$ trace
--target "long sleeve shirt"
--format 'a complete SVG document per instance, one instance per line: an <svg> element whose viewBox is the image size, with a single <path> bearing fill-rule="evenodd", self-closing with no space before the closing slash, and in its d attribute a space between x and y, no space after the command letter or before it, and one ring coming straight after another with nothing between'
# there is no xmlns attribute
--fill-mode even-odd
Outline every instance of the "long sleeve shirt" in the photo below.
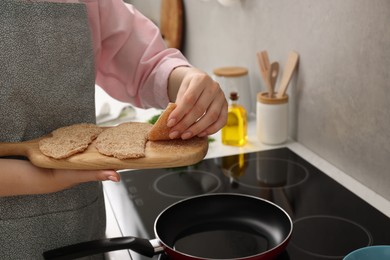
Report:
<svg viewBox="0 0 390 260"><path fill-rule="evenodd" d="M69 3L85 3L87 8L89 26L90 24L95 60L96 83L115 99L124 102L129 102L138 107L147 108L151 107L164 108L169 101L167 90L168 77L173 69L179 66L191 66L179 50L166 47L159 30L154 24L131 5L125 3L121 0L49 0L50 2Z"/></svg>

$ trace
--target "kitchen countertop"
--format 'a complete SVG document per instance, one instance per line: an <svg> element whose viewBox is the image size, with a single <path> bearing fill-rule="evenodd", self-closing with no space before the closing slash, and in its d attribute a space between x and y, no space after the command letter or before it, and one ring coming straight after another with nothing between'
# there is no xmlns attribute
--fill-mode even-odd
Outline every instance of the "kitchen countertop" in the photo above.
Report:
<svg viewBox="0 0 390 260"><path fill-rule="evenodd" d="M390 202L375 192L337 168L299 143L291 140L281 145L276 146L266 145L262 144L256 137L256 124L255 120L250 120L248 123L248 143L242 147L237 147L227 146L222 144L219 132L211 136L215 141L210 143L208 152L205 158L213 158L241 153L245 153L273 149L283 147L287 147L306 160L329 176L357 195L387 216L390 217ZM114 237L121 236L120 230L116 223L114 214L108 200L106 200L107 222L107 237L111 238ZM137 114L135 121L145 121L152 116L160 112L154 109L142 110L136 108ZM131 259L126 249L108 253L106 258L112 260L125 259Z"/></svg>

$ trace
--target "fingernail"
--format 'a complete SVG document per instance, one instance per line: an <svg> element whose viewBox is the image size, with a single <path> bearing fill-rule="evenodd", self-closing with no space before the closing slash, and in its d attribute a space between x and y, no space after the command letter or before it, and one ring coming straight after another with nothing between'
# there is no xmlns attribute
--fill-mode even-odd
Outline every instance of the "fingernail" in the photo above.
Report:
<svg viewBox="0 0 390 260"><path fill-rule="evenodd" d="M113 176L108 176L107 179L112 181L115 182L119 182L119 179L117 177Z"/></svg>
<svg viewBox="0 0 390 260"><path fill-rule="evenodd" d="M176 121L175 119L169 119L169 121L167 123L167 127L173 127L175 125Z"/></svg>
<svg viewBox="0 0 390 260"><path fill-rule="evenodd" d="M180 137L183 139L188 139L192 137L192 132L188 132L190 131L183 133L184 134Z"/></svg>
<svg viewBox="0 0 390 260"><path fill-rule="evenodd" d="M179 132L178 131L174 131L170 133L169 136L171 139L174 139L178 137L179 136Z"/></svg>

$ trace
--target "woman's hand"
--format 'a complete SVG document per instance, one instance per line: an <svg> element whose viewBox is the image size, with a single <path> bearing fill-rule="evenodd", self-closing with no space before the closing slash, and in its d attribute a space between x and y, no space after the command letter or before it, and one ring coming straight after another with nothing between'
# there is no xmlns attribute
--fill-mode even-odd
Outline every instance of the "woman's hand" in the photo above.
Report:
<svg viewBox="0 0 390 260"><path fill-rule="evenodd" d="M168 127L172 127L170 134L171 139L179 137L183 139L188 139L194 136L203 137L217 132L226 124L227 116L227 111L228 105L225 96L218 83L213 80L209 75L195 68L185 67L179 67L171 72L168 85L169 94L170 100L174 100L177 106L170 115L168 121Z"/></svg>
<svg viewBox="0 0 390 260"><path fill-rule="evenodd" d="M6 196L49 193L63 190L85 182L110 180L117 182L120 180L120 176L116 171L110 170L99 170L93 171L75 170L53 169L46 169L37 167L33 165L28 161L7 159L0 159L0 196Z"/></svg>

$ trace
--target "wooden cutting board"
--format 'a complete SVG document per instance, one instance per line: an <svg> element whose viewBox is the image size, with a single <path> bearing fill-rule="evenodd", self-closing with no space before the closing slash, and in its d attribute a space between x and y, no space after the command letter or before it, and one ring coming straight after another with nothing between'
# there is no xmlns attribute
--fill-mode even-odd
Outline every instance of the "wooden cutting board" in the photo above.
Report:
<svg viewBox="0 0 390 260"><path fill-rule="evenodd" d="M55 159L45 156L39 149L39 139L24 142L14 143L0 143L0 156L25 156L36 166L44 168L69 169L96 170L94 169L113 169L117 170L124 169L166 168L183 166L195 164L203 159L207 153L208 147L208 137L202 138L195 137L188 140L181 140L181 139L166 141L148 141L146 145L144 158L122 160L112 157L105 156L99 153L96 148L94 142L82 153L76 154L65 159Z"/></svg>
<svg viewBox="0 0 390 260"><path fill-rule="evenodd" d="M160 26L160 30L163 37L168 47L180 49L182 44L183 26L184 15L183 2L182 0L162 0L161 3Z"/></svg>

